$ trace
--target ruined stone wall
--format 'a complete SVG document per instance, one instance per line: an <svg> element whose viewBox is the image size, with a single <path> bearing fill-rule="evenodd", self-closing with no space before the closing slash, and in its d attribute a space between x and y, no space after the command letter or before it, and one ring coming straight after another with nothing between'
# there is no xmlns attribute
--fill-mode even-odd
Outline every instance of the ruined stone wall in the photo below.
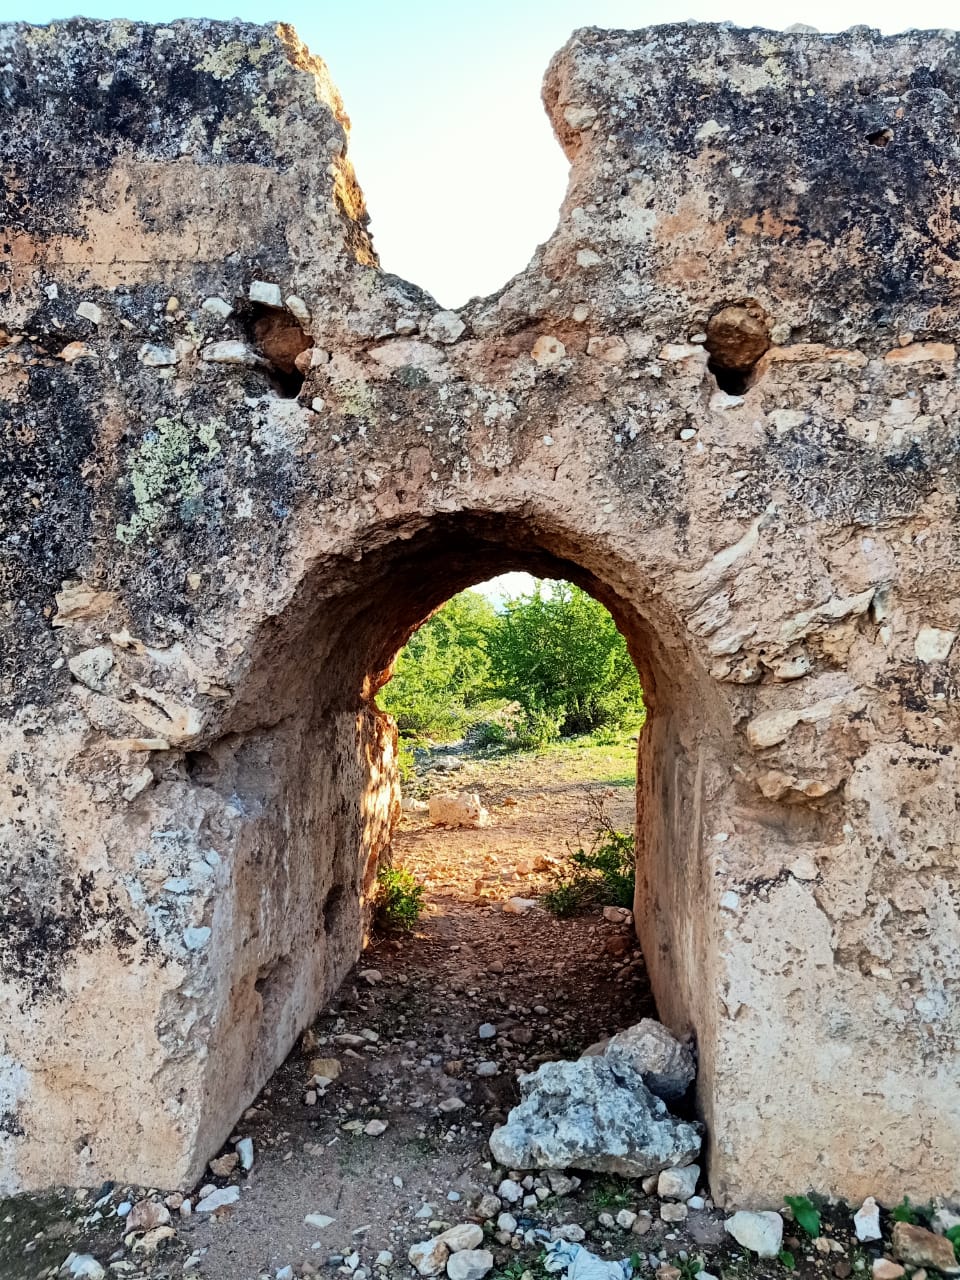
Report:
<svg viewBox="0 0 960 1280"><path fill-rule="evenodd" d="M958 38L943 34L818 36L693 26L576 34L548 70L544 97L572 170L557 232L502 292L452 313L376 266L345 144L345 117L323 68L288 30L191 21L160 27L79 21L42 28L0 26L0 499L2 503L0 815L0 1189L116 1179L188 1185L358 953L371 878L396 806L393 735L371 700L404 638L453 591L509 567L573 578L612 608L639 666L652 710L638 764L638 922L662 1017L697 1038L712 1190L719 1201L762 1204L800 1188L885 1198L959 1193L957 785L957 324Z"/></svg>

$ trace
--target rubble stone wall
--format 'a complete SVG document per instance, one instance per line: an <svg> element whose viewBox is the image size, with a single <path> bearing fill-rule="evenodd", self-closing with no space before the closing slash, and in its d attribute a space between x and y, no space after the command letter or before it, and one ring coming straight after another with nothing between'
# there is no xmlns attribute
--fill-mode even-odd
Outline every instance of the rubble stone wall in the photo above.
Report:
<svg viewBox="0 0 960 1280"><path fill-rule="evenodd" d="M452 313L377 266L346 147L346 117L325 70L289 29L194 21L159 27L77 20L48 27L0 26L0 715L0 1191L111 1179L187 1187L359 953L375 867L396 814L395 734L372 700L405 638L455 590L510 568L571 578L608 604L629 642L651 704L638 762L638 925L662 1018L696 1037L712 1191L719 1202L762 1206L801 1189L890 1199L960 1194L958 778L957 375L960 38L946 33L814 35L691 25L576 33L547 70L544 99L572 169L557 231L503 291Z"/></svg>

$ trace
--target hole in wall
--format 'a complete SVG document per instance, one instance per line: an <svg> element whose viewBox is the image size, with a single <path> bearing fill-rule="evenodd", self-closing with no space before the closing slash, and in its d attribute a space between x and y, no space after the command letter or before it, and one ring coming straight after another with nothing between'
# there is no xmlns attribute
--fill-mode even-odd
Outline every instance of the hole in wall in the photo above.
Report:
<svg viewBox="0 0 960 1280"><path fill-rule="evenodd" d="M752 298L721 308L709 319L707 327L706 349L709 355L708 368L713 375L720 390L730 395L742 395L748 390L754 367L771 345L770 330L770 318L762 306Z"/></svg>
<svg viewBox="0 0 960 1280"><path fill-rule="evenodd" d="M328 892L324 900L322 911L322 915L324 931L328 937L337 932L346 902L344 886L336 883Z"/></svg>
<svg viewBox="0 0 960 1280"><path fill-rule="evenodd" d="M871 132L866 135L866 139L869 144L876 147L885 148L894 139L894 133L892 129L885 127Z"/></svg>
<svg viewBox="0 0 960 1280"><path fill-rule="evenodd" d="M268 375L276 393L283 398L296 398L302 387L306 373L300 367L304 362L301 356L313 347L314 341L287 310L260 303L245 302L238 307L238 316L252 345L269 363Z"/></svg>

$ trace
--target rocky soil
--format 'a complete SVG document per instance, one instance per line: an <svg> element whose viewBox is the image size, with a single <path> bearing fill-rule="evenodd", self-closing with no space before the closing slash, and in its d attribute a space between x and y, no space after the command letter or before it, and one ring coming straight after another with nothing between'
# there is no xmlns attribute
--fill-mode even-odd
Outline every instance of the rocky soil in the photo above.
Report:
<svg viewBox="0 0 960 1280"><path fill-rule="evenodd" d="M453 1280L537 1280L566 1261L552 1251L581 1243L605 1260L630 1260L606 1280L636 1272L666 1280L692 1280L698 1276L785 1275L790 1261L804 1275L895 1280L905 1272L883 1241L858 1241L850 1209L826 1207L821 1236L812 1241L792 1220L747 1221L734 1240L694 1170L634 1181L603 1174L528 1175L494 1164L487 1139L519 1099L516 1075L553 1059L577 1057L589 1044L656 1013L629 924L604 919L599 909L561 922L530 902L552 883L554 868L591 830L598 802L621 830L632 822L633 792L622 776L622 756L612 750L606 761L569 754L492 763L456 760L451 773L433 770L410 790L422 797L452 785L477 792L492 818L488 827L453 830L435 827L423 811L405 812L395 847L396 861L412 869L427 886L427 910L413 935L375 938L335 1000L321 1013L210 1166L209 1180L186 1198L156 1189L106 1185L98 1191L66 1191L0 1203L0 1280L35 1280L56 1275L161 1280L190 1275L209 1280L284 1280L315 1275L363 1280L446 1274ZM772 1235L778 1246L794 1256L758 1259L755 1239ZM922 1243L910 1269L923 1280ZM607 773L600 781L583 776L587 767ZM681 1101L672 1110L693 1117Z"/></svg>

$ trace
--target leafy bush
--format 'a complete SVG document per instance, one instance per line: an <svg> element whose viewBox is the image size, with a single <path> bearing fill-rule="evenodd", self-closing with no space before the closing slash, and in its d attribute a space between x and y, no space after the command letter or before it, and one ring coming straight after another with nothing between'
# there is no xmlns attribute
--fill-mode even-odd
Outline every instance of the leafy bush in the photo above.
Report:
<svg viewBox="0 0 960 1280"><path fill-rule="evenodd" d="M532 729L559 737L611 725L642 724L644 713L642 694L636 669L613 619L604 606L576 586L565 582L539 583L533 593L507 601L486 641L494 690L520 703Z"/></svg>
<svg viewBox="0 0 960 1280"><path fill-rule="evenodd" d="M410 870L397 867L382 867L378 873L378 888L375 905L375 918L379 928L392 931L411 932L422 914L424 889Z"/></svg>
<svg viewBox="0 0 960 1280"><path fill-rule="evenodd" d="M598 905L616 905L632 909L635 883L635 839L633 835L614 830L604 812L602 799L596 799L594 808L598 825L589 847L581 847L570 854L563 869L556 873L554 885L541 897L545 907L559 917L569 916L586 907Z"/></svg>

